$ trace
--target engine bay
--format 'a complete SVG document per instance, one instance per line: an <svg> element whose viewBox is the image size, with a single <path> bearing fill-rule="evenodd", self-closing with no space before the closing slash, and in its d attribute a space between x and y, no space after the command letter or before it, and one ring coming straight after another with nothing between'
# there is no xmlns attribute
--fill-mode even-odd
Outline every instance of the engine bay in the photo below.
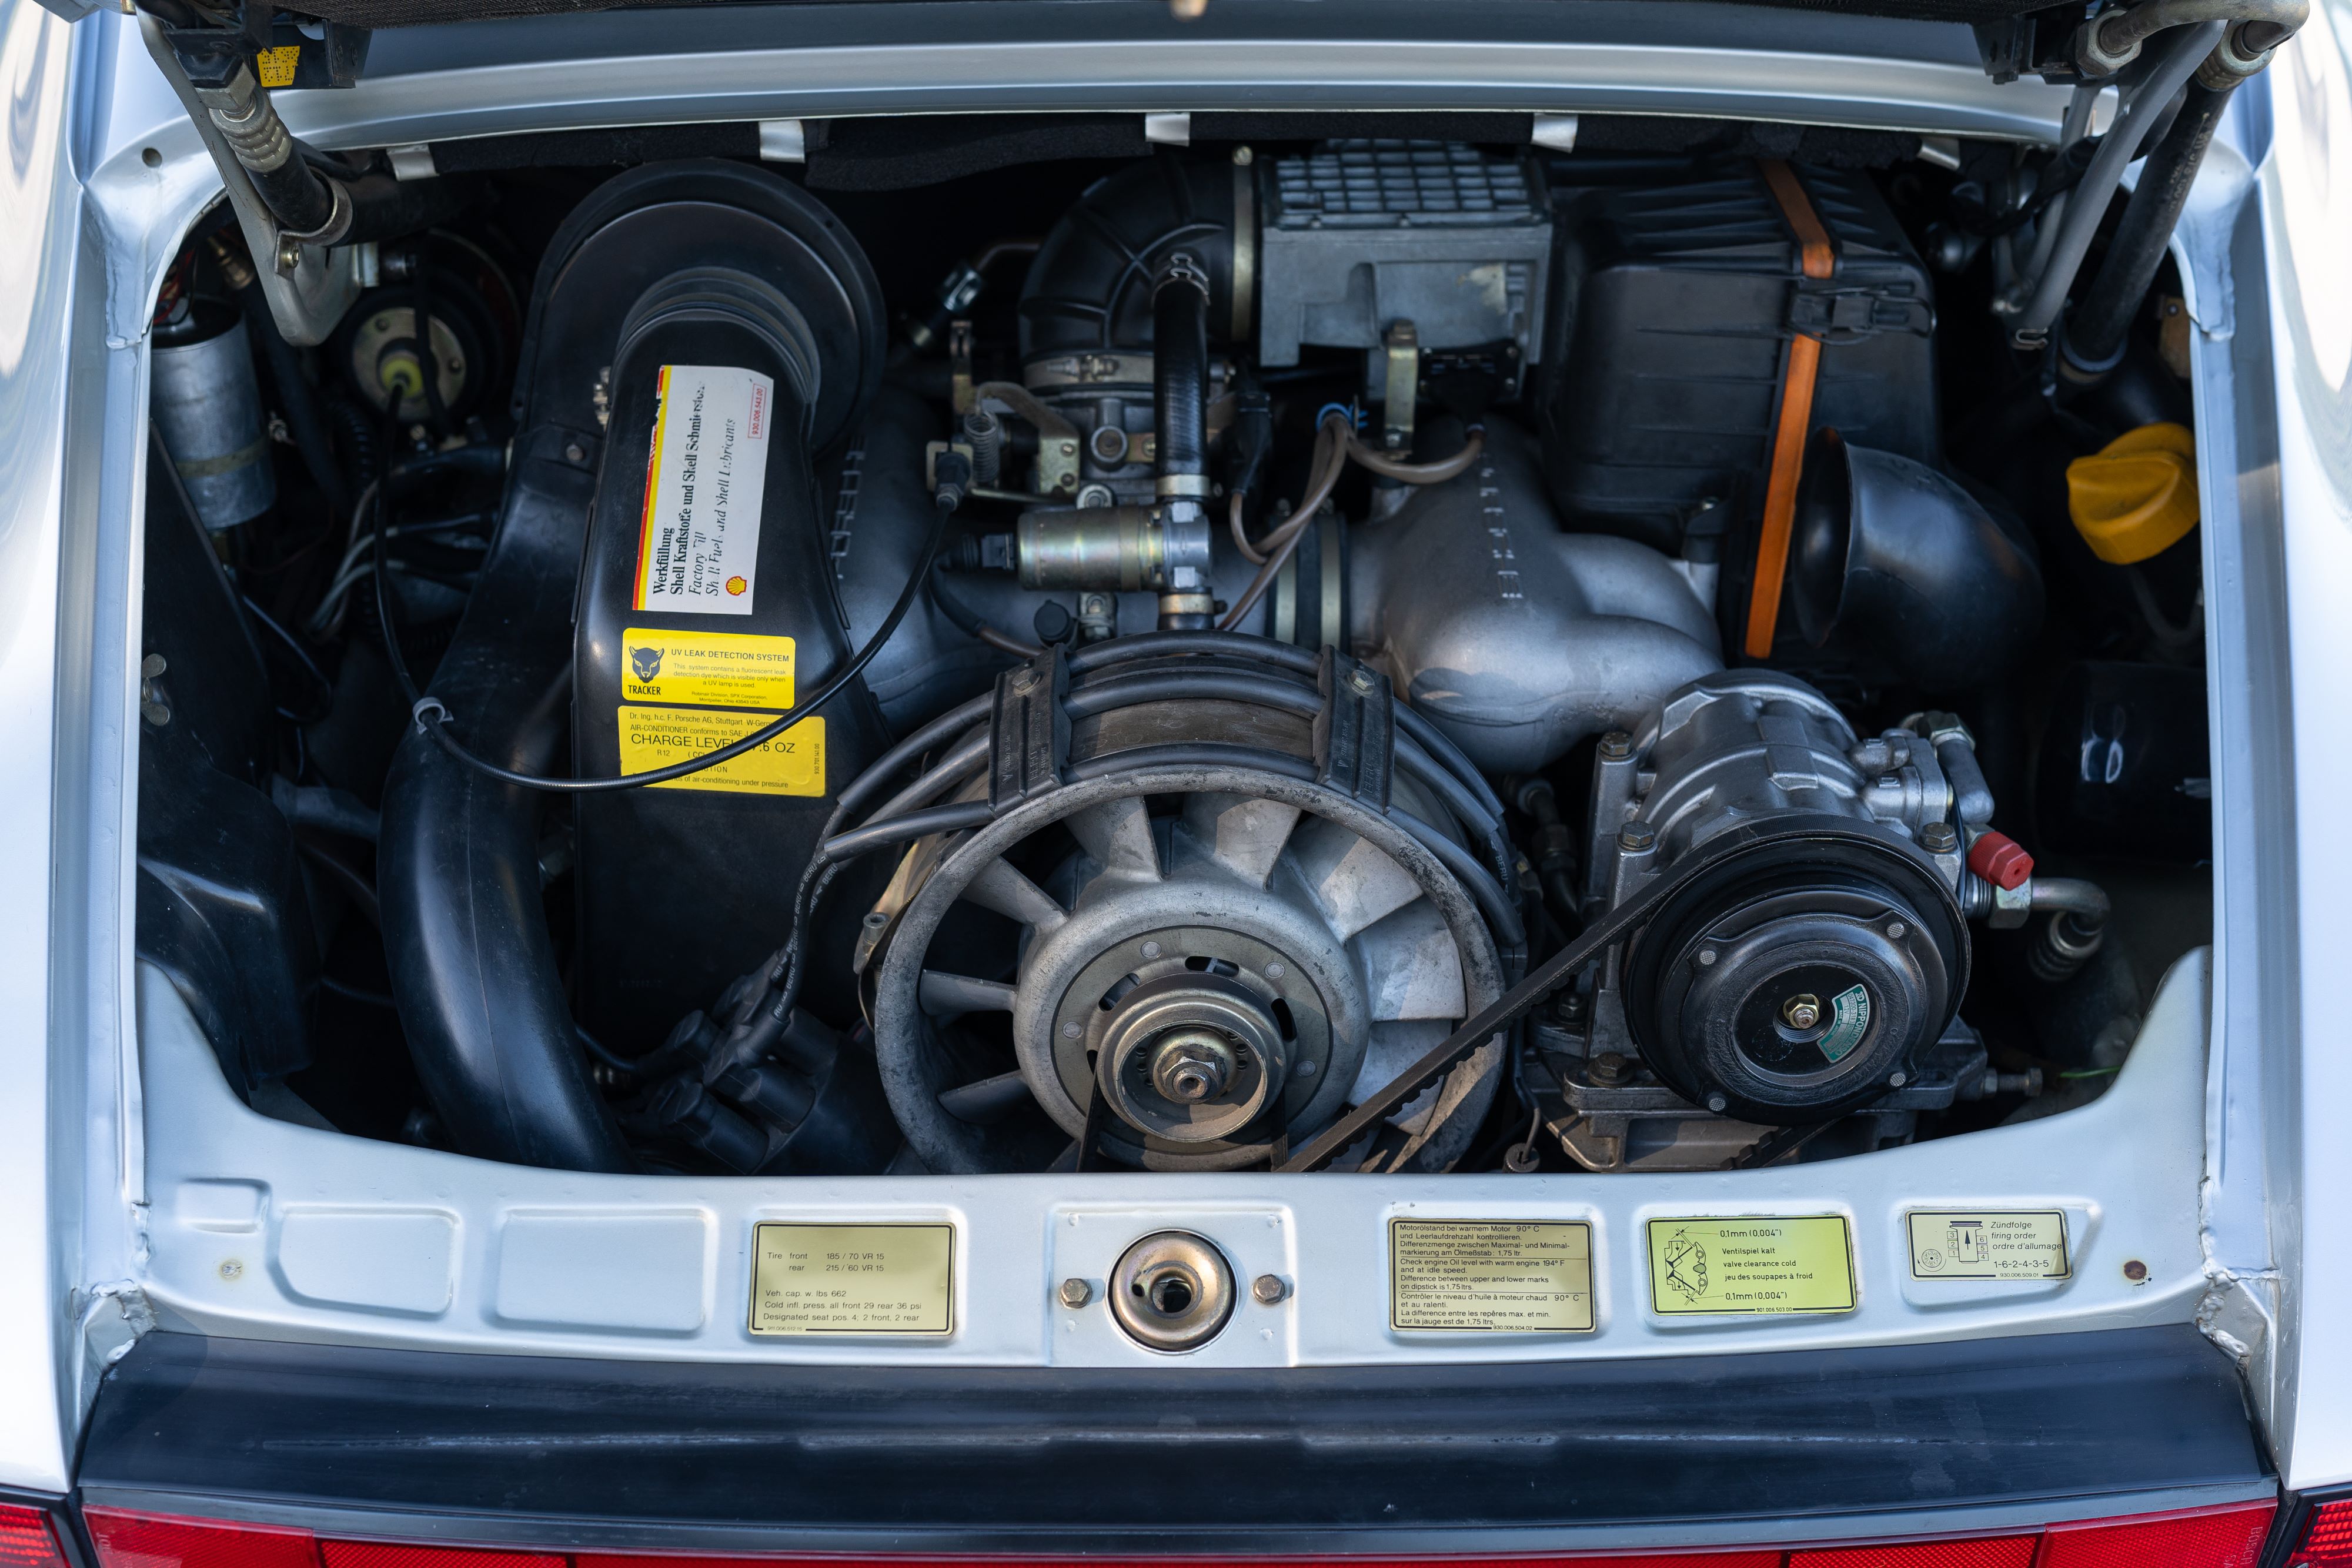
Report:
<svg viewBox="0 0 2352 1568"><path fill-rule="evenodd" d="M1813 130L1786 156L1706 130L1540 146L1328 137L1031 162L888 190L829 187L743 158L497 165L440 176L438 210L375 243L375 280L315 348L284 340L225 211L198 221L156 308L142 705L139 946L197 1018L236 1097L278 1120L527 1166L699 1177L1343 1171L1365 1175L1720 1172L1817 1163L2052 1116L2096 1100L2122 1067L2170 964L2210 937L2210 792L2186 320L2168 269L2134 306L2112 365L2073 378L1999 321L2035 231L2013 217L2062 152Z"/></svg>

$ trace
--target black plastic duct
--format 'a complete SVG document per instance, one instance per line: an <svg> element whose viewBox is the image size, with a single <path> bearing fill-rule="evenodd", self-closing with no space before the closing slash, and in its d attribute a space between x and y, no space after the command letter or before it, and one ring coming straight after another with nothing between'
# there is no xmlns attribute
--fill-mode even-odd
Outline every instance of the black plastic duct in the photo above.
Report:
<svg viewBox="0 0 2352 1568"><path fill-rule="evenodd" d="M574 596L603 437L593 395L633 303L689 267L738 266L775 281L805 315L824 365L812 402L809 443L820 448L849 429L878 382L884 343L878 288L862 255L829 212L765 170L714 162L649 165L613 179L582 204L551 244L538 277L515 399L520 430L498 533L451 645L429 685L475 750L509 768L544 775L564 757ZM602 1172L631 1169L634 1162L590 1081L542 914L538 852L542 796L482 778L412 729L394 759L384 798L378 880L394 994L425 1088L459 1152L522 1164Z"/></svg>
<svg viewBox="0 0 2352 1568"><path fill-rule="evenodd" d="M1189 161L1165 153L1108 176L1089 188L1049 233L1030 269L1019 305L1021 348L1024 363L1044 356L1117 349L1149 351L1155 340L1154 303L1156 283L1176 253L1190 255L1210 281L1209 324L1232 320L1234 166L1224 162Z"/></svg>
<svg viewBox="0 0 2352 1568"><path fill-rule="evenodd" d="M1817 647L1835 633L1856 641L1908 679L1930 690L1970 689L2006 669L2030 646L2043 612L2043 585L2037 563L1958 483L1923 464L1889 453L1849 445L1832 429L1812 438L1799 497L1790 589L1800 628Z"/></svg>

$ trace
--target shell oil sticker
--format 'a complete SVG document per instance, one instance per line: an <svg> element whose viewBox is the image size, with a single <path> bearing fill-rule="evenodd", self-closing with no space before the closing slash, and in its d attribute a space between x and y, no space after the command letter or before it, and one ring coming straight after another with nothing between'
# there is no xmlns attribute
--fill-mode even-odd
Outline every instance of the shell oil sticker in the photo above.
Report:
<svg viewBox="0 0 2352 1568"><path fill-rule="evenodd" d="M621 768L624 776L655 770L693 758L753 734L781 716L768 713L721 711L624 704L616 710ZM779 796L821 797L826 793L825 721L821 715L806 717L747 754L678 779L654 784L648 788Z"/></svg>
<svg viewBox="0 0 2352 1568"><path fill-rule="evenodd" d="M692 613L748 615L753 612L764 486L773 409L773 381L764 374L732 367L664 365L659 371L657 406L650 444L632 609Z"/></svg>
<svg viewBox="0 0 2352 1568"><path fill-rule="evenodd" d="M794 706L795 640L790 637L626 627L622 633L622 694L630 702L784 710Z"/></svg>
<svg viewBox="0 0 2352 1568"><path fill-rule="evenodd" d="M1854 1311L1856 1301L1850 1229L1843 1215L1654 1218L1646 1222L1653 1310L1662 1315L1795 1313L1832 1313Z"/></svg>

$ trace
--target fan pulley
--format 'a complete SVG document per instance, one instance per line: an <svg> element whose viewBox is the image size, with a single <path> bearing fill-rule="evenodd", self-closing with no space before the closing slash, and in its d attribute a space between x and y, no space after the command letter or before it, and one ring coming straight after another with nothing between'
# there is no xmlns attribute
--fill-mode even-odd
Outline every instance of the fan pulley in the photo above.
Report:
<svg viewBox="0 0 2352 1568"><path fill-rule="evenodd" d="M900 798L995 804L984 826L915 841L867 926L883 936L869 958L877 1060L900 1125L929 1168L940 1171L1036 1170L1066 1157L1160 1169L1229 1169L1265 1164L1391 1079L1504 988L1519 934L1494 872L1505 844L1486 787L1442 739L1391 706L1386 683L1353 661L1213 633L1168 633L1039 661L1003 678L990 720ZM1344 1166L1440 1170L1460 1156L1494 1095L1504 1056L1490 1044L1406 1103Z"/></svg>

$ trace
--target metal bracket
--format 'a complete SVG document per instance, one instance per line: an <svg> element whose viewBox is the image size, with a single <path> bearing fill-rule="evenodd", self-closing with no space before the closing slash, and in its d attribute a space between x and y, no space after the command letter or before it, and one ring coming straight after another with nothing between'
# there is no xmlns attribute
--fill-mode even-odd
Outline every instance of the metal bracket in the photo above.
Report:
<svg viewBox="0 0 2352 1568"><path fill-rule="evenodd" d="M1385 371L1382 445L1391 452L1410 451L1413 438L1415 409L1419 393L1420 350L1415 324L1407 319L1393 322L1384 336Z"/></svg>
<svg viewBox="0 0 2352 1568"><path fill-rule="evenodd" d="M949 325L949 355L950 366L950 410L960 419L978 408L973 371L973 342L971 323L967 319L952 319Z"/></svg>
<svg viewBox="0 0 2352 1568"><path fill-rule="evenodd" d="M197 98L186 74L153 16L142 13L138 22L149 53L173 90L214 160L255 263L256 271L279 331L289 343L301 348L323 343L361 292L356 246L335 248L304 245L285 235L255 190L250 180Z"/></svg>
<svg viewBox="0 0 2352 1568"><path fill-rule="evenodd" d="M1069 681L1066 653L1058 644L1037 658L1003 673L998 679L992 712L988 796L992 810L1000 814L1062 785L1069 752L1070 723L1066 708Z"/></svg>
<svg viewBox="0 0 2352 1568"><path fill-rule="evenodd" d="M1386 811L1389 802L1394 726L1392 689L1384 674L1326 644L1322 651L1317 683L1325 705L1313 727L1318 782Z"/></svg>

